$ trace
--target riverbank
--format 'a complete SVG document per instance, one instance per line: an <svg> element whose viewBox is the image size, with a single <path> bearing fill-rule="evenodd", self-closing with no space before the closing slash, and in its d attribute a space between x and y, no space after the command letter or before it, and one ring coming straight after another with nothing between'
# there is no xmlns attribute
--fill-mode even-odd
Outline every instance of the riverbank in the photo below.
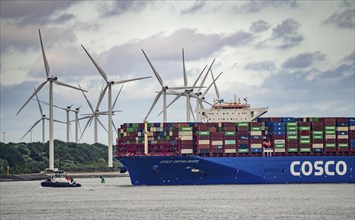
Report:
<svg viewBox="0 0 355 220"><path fill-rule="evenodd" d="M51 176L51 173L32 173L30 174L10 175L0 175L0 182L17 181L26 181L43 180L47 178L49 176ZM81 173L75 172L66 172L67 177L78 178L93 178L102 176L103 177L129 177L128 173L110 172L79 172Z"/></svg>

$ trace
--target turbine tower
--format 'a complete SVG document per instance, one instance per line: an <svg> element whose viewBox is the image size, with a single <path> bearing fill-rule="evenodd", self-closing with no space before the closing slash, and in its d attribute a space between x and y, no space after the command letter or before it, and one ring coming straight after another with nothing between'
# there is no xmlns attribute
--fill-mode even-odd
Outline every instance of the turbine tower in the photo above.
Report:
<svg viewBox="0 0 355 220"><path fill-rule="evenodd" d="M53 83L63 86L79 90L86 91L59 81L57 77L50 75L50 70L49 66L44 49L40 30L39 28L39 33L40 41L42 52L44 64L45 69L47 77L45 81L40 84L34 92L16 114L17 116L20 112L27 104L44 86L48 81L49 83L49 104L50 102L49 109L49 122L50 120L49 127L49 170L54 170L54 137L53 120L54 122L53 115Z"/></svg>
<svg viewBox="0 0 355 220"><path fill-rule="evenodd" d="M103 69L98 65L88 52L83 45L81 45L84 50L99 72L106 82L106 86L103 91L100 97L98 104L100 104L101 101L107 89L108 91L108 167L112 167L113 165L113 159L112 144L113 140L112 125L112 90L111 86L117 84L122 84L127 82L139 80L143 79L152 78L150 77L143 77L117 81L109 81L107 76Z"/></svg>
<svg viewBox="0 0 355 220"><path fill-rule="evenodd" d="M78 143L79 142L78 135L78 131L79 125L80 127L78 115L80 110L80 107L79 107L74 110L75 116L75 143Z"/></svg>

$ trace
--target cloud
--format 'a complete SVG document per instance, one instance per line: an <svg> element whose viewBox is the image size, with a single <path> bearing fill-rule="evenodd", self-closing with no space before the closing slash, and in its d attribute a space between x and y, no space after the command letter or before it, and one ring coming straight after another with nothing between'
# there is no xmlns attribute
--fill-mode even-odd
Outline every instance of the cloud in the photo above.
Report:
<svg viewBox="0 0 355 220"><path fill-rule="evenodd" d="M300 25L300 23L299 22L292 18L288 18L274 28L272 30L272 39L275 40L280 40L282 41L282 45L277 46L282 49L291 48L289 47L294 47L300 44L301 41L303 41L303 36L298 33L298 29Z"/></svg>
<svg viewBox="0 0 355 220"><path fill-rule="evenodd" d="M182 11L181 13L182 15L186 14L189 14L194 13L202 9L206 4L206 2L204 1L195 1L194 5L189 8Z"/></svg>
<svg viewBox="0 0 355 220"><path fill-rule="evenodd" d="M258 33L268 30L270 28L270 24L262 20L258 20L258 21L253 22L250 28L250 32L254 33Z"/></svg>
<svg viewBox="0 0 355 220"><path fill-rule="evenodd" d="M342 0L339 4L341 7L348 8L354 7L355 3L353 0Z"/></svg>
<svg viewBox="0 0 355 220"><path fill-rule="evenodd" d="M343 61L354 62L355 58L355 51L352 52L352 53L348 55L343 58Z"/></svg>
<svg viewBox="0 0 355 220"><path fill-rule="evenodd" d="M247 64L247 65L243 68L247 70L258 71L272 71L276 69L276 68L275 64L271 61L266 61L268 60L264 61L263 61L252 63Z"/></svg>
<svg viewBox="0 0 355 220"><path fill-rule="evenodd" d="M57 46L61 44L71 43L77 41L76 35L74 34L72 29L65 27L41 28L41 26L36 26L28 25L23 27L15 25L8 25L6 24L1 26L1 30L0 34L1 40L1 53L3 53L10 49L14 49L18 51L26 51L32 49L40 49L39 36L38 30L40 27L44 46L47 50L55 45Z"/></svg>
<svg viewBox="0 0 355 220"><path fill-rule="evenodd" d="M1 18L9 20L10 18L15 23L19 25L32 24L47 24L53 22L55 23L60 21L64 22L69 20L74 16L69 14L61 15L56 18L50 18L57 15L56 12L67 9L71 6L78 3L74 1L1 1L1 8L0 6L1 14Z"/></svg>
<svg viewBox="0 0 355 220"><path fill-rule="evenodd" d="M353 8L340 12L341 13L336 12L326 19L324 23L327 24L334 25L338 28L350 29L354 29L355 27L355 9Z"/></svg>
<svg viewBox="0 0 355 220"><path fill-rule="evenodd" d="M294 8L298 7L297 0L293 0L275 1L271 1L255 0L251 0L253 1L249 1L241 6L236 7L236 10L239 12L250 13L255 13L267 8Z"/></svg>
<svg viewBox="0 0 355 220"><path fill-rule="evenodd" d="M243 31L239 31L228 34L208 34L200 33L195 29L185 29L180 29L168 35L162 33L158 33L141 40L136 41L113 47L109 50L100 55L105 59L107 63L114 63L124 69L128 70L127 72L137 71L137 65L141 64L146 67L146 62L141 50L142 48L146 52L150 60L154 63L178 62L181 65L181 49L185 47L185 60L194 61L204 59L213 59L213 55L227 46L244 46L253 40L253 35ZM116 72L112 68L110 72Z"/></svg>
<svg viewBox="0 0 355 220"><path fill-rule="evenodd" d="M341 64L335 68L324 71L317 70L312 68L311 70L298 70L290 73L288 70L283 69L268 77L261 86L261 88L270 88L267 90L263 90L264 94L258 94L262 97L273 97L272 106L269 108L271 113L280 117L280 110L285 109L289 110L287 113L288 115L305 117L310 115L315 116L330 116L349 115L350 112L354 112L355 110L353 105L349 105L349 103L354 103L355 98L354 91L354 82L353 65ZM307 79L310 73L319 71L319 75L312 80ZM328 103L320 108L314 103ZM290 110L289 106L293 106L294 108ZM335 107L337 111L333 111Z"/></svg>
<svg viewBox="0 0 355 220"><path fill-rule="evenodd" d="M149 1L108 1L104 3L103 4L103 5L98 8L98 9L103 17L107 17L116 16L129 12L138 12L144 9Z"/></svg>
<svg viewBox="0 0 355 220"><path fill-rule="evenodd" d="M325 59L325 55L319 51L315 51L317 52L307 53L302 53L296 56L288 58L282 65L283 68L306 68L311 66L317 61L322 61Z"/></svg>

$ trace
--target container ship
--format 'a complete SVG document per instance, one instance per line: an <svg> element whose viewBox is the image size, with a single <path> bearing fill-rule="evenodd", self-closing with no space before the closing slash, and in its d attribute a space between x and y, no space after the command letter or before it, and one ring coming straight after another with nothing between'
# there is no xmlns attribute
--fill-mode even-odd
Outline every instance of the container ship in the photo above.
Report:
<svg viewBox="0 0 355 220"><path fill-rule="evenodd" d="M303 118L291 117L259 117L267 112L268 108L251 108L245 99L245 104L238 101L223 103L217 102L209 109L200 109L196 111L203 118L204 122L147 123L124 123L118 130L118 134L115 158L123 165L121 172L128 171L132 185L196 185L219 184L276 184L299 183L354 183L355 157L355 117L307 117Z"/></svg>

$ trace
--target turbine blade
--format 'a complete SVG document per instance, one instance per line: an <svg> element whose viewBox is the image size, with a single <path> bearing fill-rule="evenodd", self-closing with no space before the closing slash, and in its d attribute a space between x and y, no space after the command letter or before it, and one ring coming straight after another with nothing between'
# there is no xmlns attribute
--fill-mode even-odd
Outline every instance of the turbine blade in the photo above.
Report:
<svg viewBox="0 0 355 220"><path fill-rule="evenodd" d="M47 79L49 78L50 74L50 70L46 56L43 45L43 43L41 35L40 29L38 29L39 31L40 42L41 46L42 52L44 63L46 73L47 77Z"/></svg>
<svg viewBox="0 0 355 220"><path fill-rule="evenodd" d="M120 84L128 82L133 81L144 79L151 78L151 76L147 77L144 77L136 78L125 80L115 81L114 84Z"/></svg>
<svg viewBox="0 0 355 220"><path fill-rule="evenodd" d="M164 85L163 81L161 77L154 67L150 61L148 57L142 48L142 51L151 68L157 79L162 87L164 87Z"/></svg>
<svg viewBox="0 0 355 220"><path fill-rule="evenodd" d="M53 119L55 120L52 121L64 124L66 124L66 122L61 121ZM49 120L49 119L48 118L48 120Z"/></svg>
<svg viewBox="0 0 355 220"><path fill-rule="evenodd" d="M27 104L38 92L48 81L47 79L46 81L41 84L40 85L32 94L30 97L20 109L16 114L17 116L19 113Z"/></svg>
<svg viewBox="0 0 355 220"><path fill-rule="evenodd" d="M167 109L176 101L182 96L185 94L184 92L179 94L166 106L166 110ZM158 116L162 114L163 112L162 110L158 115Z"/></svg>
<svg viewBox="0 0 355 220"><path fill-rule="evenodd" d="M159 92L155 98L149 111L147 115L146 116L147 119L150 114L152 110L156 104L163 92L163 90Z"/></svg>
<svg viewBox="0 0 355 220"><path fill-rule="evenodd" d="M75 89L80 91L87 92L87 91L80 88L75 87L65 83L58 81L52 81L55 83L59 85L71 88Z"/></svg>
<svg viewBox="0 0 355 220"><path fill-rule="evenodd" d="M97 111L102 101L108 87L107 84L104 89L101 93L96 107L95 109L95 113Z"/></svg>
<svg viewBox="0 0 355 220"><path fill-rule="evenodd" d="M211 106L212 106L212 104L204 100L202 101ZM201 101L201 105L204 109L202 102Z"/></svg>
<svg viewBox="0 0 355 220"><path fill-rule="evenodd" d="M79 139L80 141L82 137L88 126L90 121L91 121L92 117L91 116L89 120L88 120L84 129L83 132L82 132L80 137Z"/></svg>
<svg viewBox="0 0 355 220"><path fill-rule="evenodd" d="M113 104L112 108L113 110L115 106L118 98L120 94L123 87L123 85L122 85L119 91Z"/></svg>
<svg viewBox="0 0 355 220"><path fill-rule="evenodd" d="M185 66L184 51L184 49L182 49L182 53L183 65L183 72L184 82L184 86L187 86L188 82L187 81L186 71Z"/></svg>
<svg viewBox="0 0 355 220"><path fill-rule="evenodd" d="M209 90L217 79L219 78L222 73L222 71L214 80L210 85L204 92L201 97L204 97Z"/></svg>
<svg viewBox="0 0 355 220"><path fill-rule="evenodd" d="M191 102L190 104L190 110L194 120L196 123L196 120L194 112L192 108Z"/></svg>
<svg viewBox="0 0 355 220"><path fill-rule="evenodd" d="M65 108L63 108L54 104L53 103L53 107L54 107L64 110L68 110ZM44 101L39 100L39 102L44 104L48 105L50 104ZM33 100L35 100L34 98Z"/></svg>
<svg viewBox="0 0 355 220"><path fill-rule="evenodd" d="M43 116L43 112L40 102L38 98L37 93L35 94L36 98L39 108L41 116L42 117ZM35 87L34 90L35 92Z"/></svg>
<svg viewBox="0 0 355 220"><path fill-rule="evenodd" d="M205 76L202 81L200 85L202 87L204 84L209 72L211 69L215 61L215 59L214 59L209 67L209 69L207 71ZM199 92L202 90L200 89L197 91Z"/></svg>
<svg viewBox="0 0 355 220"><path fill-rule="evenodd" d="M97 116L93 114L90 118L89 121L90 121L89 125L90 127L93 121L93 118Z"/></svg>
<svg viewBox="0 0 355 220"><path fill-rule="evenodd" d="M112 124L117 135L118 131L113 120L112 119Z"/></svg>
<svg viewBox="0 0 355 220"><path fill-rule="evenodd" d="M206 65L201 72L193 85L193 87L195 87L198 81L202 75L204 71L207 67L207 65ZM203 86L202 84L201 86Z"/></svg>
<svg viewBox="0 0 355 220"><path fill-rule="evenodd" d="M211 74L214 86L216 94L218 100L220 100L220 95L216 84L215 81L212 70L211 68Z"/></svg>
<svg viewBox="0 0 355 220"><path fill-rule="evenodd" d="M42 119L43 118L40 119L36 122L35 122L31 128L30 128L20 140L21 140L34 128Z"/></svg>
<svg viewBox="0 0 355 220"><path fill-rule="evenodd" d="M106 74L103 70L95 61L88 52L82 44L81 45L82 47L93 63L99 72L105 80L107 83L108 81L108 79Z"/></svg>
<svg viewBox="0 0 355 220"><path fill-rule="evenodd" d="M94 110L90 102L83 91L82 92L82 93L88 104L92 112L94 112ZM79 83L78 85L81 90L81 87Z"/></svg>
<svg viewBox="0 0 355 220"><path fill-rule="evenodd" d="M113 113L116 112L123 112L123 110L116 110L112 111Z"/></svg>
<svg viewBox="0 0 355 220"><path fill-rule="evenodd" d="M99 123L104 129L108 134L108 131L104 126L102 122L100 121L98 117L97 118L97 119Z"/></svg>
<svg viewBox="0 0 355 220"><path fill-rule="evenodd" d="M78 119L79 120L81 120L89 118L93 115L91 113L90 116L86 116Z"/></svg>
<svg viewBox="0 0 355 220"><path fill-rule="evenodd" d="M200 87L186 86L187 87L183 86L185 87L169 87L170 90L174 90L187 89L201 88L205 88L204 87Z"/></svg>

